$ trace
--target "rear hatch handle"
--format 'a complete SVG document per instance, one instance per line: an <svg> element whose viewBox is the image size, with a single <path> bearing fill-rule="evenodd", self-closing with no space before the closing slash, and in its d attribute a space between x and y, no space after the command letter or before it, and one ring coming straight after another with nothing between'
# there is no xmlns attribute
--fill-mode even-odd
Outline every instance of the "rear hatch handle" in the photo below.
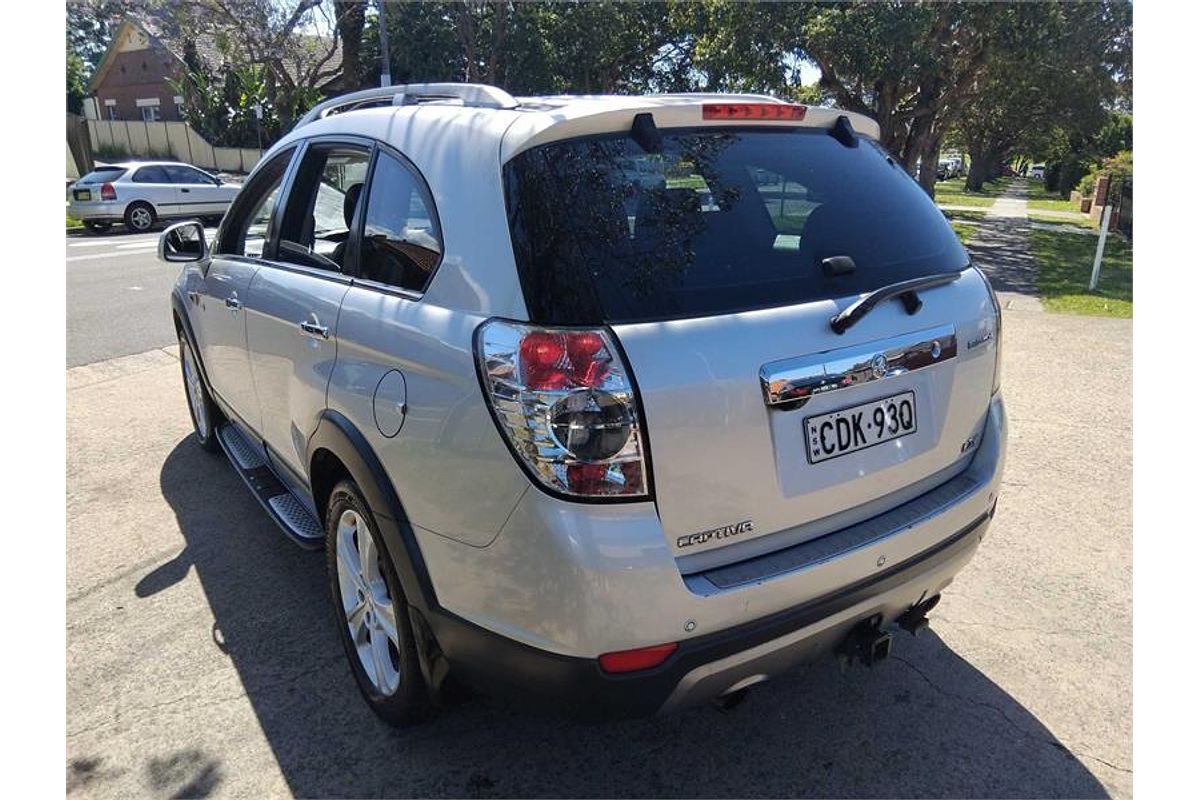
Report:
<svg viewBox="0 0 1200 800"><path fill-rule="evenodd" d="M923 304L916 292L952 283L961 277L962 272L950 272L926 276L899 282L882 287L861 298L831 318L830 323L831 328L836 334L841 335L860 320L877 305L890 299L900 299L909 315L917 314Z"/></svg>

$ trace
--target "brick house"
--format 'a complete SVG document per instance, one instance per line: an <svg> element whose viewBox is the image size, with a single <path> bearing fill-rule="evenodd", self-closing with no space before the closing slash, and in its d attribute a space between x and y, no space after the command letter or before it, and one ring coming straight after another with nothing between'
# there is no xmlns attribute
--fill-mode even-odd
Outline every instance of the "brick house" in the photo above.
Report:
<svg viewBox="0 0 1200 800"><path fill-rule="evenodd" d="M181 109L183 100L169 83L182 75L182 60L164 39L150 31L147 24L128 18L119 27L108 50L98 66L87 88L88 99L84 107L86 117L110 120L135 120L154 121L183 119Z"/></svg>
<svg viewBox="0 0 1200 800"><path fill-rule="evenodd" d="M170 26L153 18L127 17L119 27L88 85L84 108L85 116L93 119L139 121L147 122L181 120L183 100L171 84L183 76L185 65L183 55L188 47L194 48L196 58L210 74L219 74L226 67L226 60L213 37L204 35L184 41L170 32ZM295 78L319 67L322 75L336 72L340 65L340 44L314 36L303 35L305 63L284 63L284 68Z"/></svg>

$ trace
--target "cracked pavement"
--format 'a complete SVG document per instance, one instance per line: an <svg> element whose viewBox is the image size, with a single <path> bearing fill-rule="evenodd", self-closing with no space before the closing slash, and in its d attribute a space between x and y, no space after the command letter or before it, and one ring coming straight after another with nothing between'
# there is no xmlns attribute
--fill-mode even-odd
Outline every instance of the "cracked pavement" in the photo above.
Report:
<svg viewBox="0 0 1200 800"><path fill-rule="evenodd" d="M395 732L376 720L360 700L335 635L320 555L301 551L281 536L222 457L204 453L193 443L177 363L169 351L155 351L68 370L67 557L67 792L71 797L180 796L782 796L1129 797L1132 791L1131 688L1131 321L1062 316L1012 308L1004 320L1003 379L1011 426L1007 471L996 519L976 558L946 592L926 635L896 638L893 658L873 669L853 668L843 675L831 658L759 687L728 714L706 707L654 720L585 725L530 715L490 700L474 699L417 728Z"/></svg>

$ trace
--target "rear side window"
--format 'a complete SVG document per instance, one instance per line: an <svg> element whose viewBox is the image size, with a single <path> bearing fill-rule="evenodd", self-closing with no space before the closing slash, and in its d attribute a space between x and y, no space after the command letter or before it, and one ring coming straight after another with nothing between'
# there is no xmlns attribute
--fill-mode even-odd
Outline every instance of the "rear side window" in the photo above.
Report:
<svg viewBox="0 0 1200 800"><path fill-rule="evenodd" d="M664 131L662 152L648 154L626 134L584 138L548 144L519 154L505 166L506 199L515 255L528 308L535 321L553 324L599 324L703 316L823 300L866 292L897 281L966 268L969 258L941 213L913 179L871 140L859 139L857 147L847 147L821 129L713 130ZM828 276L821 262L833 256L850 256L857 267L852 273Z"/></svg>
<svg viewBox="0 0 1200 800"><path fill-rule="evenodd" d="M384 151L380 151L373 175L366 210L366 219L360 248L359 271L363 278L416 292L423 292L440 260L442 252L441 236L436 217L432 212L432 202L421 183L406 165Z"/></svg>
<svg viewBox="0 0 1200 800"><path fill-rule="evenodd" d="M76 183L79 185L91 185L114 181L121 177L127 170L122 167L100 167L81 177Z"/></svg>
<svg viewBox="0 0 1200 800"><path fill-rule="evenodd" d="M170 182L166 172L161 166L154 165L140 168L133 175L132 181L136 183L144 183L165 184Z"/></svg>

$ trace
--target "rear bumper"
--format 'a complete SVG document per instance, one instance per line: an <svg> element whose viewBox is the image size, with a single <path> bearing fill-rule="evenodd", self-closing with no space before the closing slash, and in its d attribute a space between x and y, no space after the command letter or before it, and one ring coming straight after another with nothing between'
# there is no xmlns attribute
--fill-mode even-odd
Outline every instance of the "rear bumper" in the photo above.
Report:
<svg viewBox="0 0 1200 800"><path fill-rule="evenodd" d="M123 217L123 206L114 201L94 201L86 202L70 201L68 205L68 212L71 217L83 221L121 221Z"/></svg>
<svg viewBox="0 0 1200 800"><path fill-rule="evenodd" d="M1007 426L1002 398L994 397L976 453L964 472L932 491L873 519L786 550L701 573L683 575L667 548L653 508L638 504L580 507L530 490L494 543L484 548L466 546L415 526L415 531L437 598L429 624L454 673L486 693L518 696L527 703L613 715L635 715L683 706L774 675L807 658L830 651L857 621L880 613L889 622L923 597L939 593L971 558L994 513L1004 462ZM603 653L668 643L679 642L679 650L658 668L624 676L601 673L596 659Z"/></svg>
<svg viewBox="0 0 1200 800"><path fill-rule="evenodd" d="M442 612L428 620L452 673L480 692L518 702L522 706L587 718L604 718L646 716L699 703L782 674L803 661L831 652L858 621L880 613L887 624L921 599L938 594L972 557L988 526L990 515L984 515L936 546L911 559L830 594L736 627L683 641L676 652L659 667L625 675L605 674L594 659L565 656L529 646Z"/></svg>

